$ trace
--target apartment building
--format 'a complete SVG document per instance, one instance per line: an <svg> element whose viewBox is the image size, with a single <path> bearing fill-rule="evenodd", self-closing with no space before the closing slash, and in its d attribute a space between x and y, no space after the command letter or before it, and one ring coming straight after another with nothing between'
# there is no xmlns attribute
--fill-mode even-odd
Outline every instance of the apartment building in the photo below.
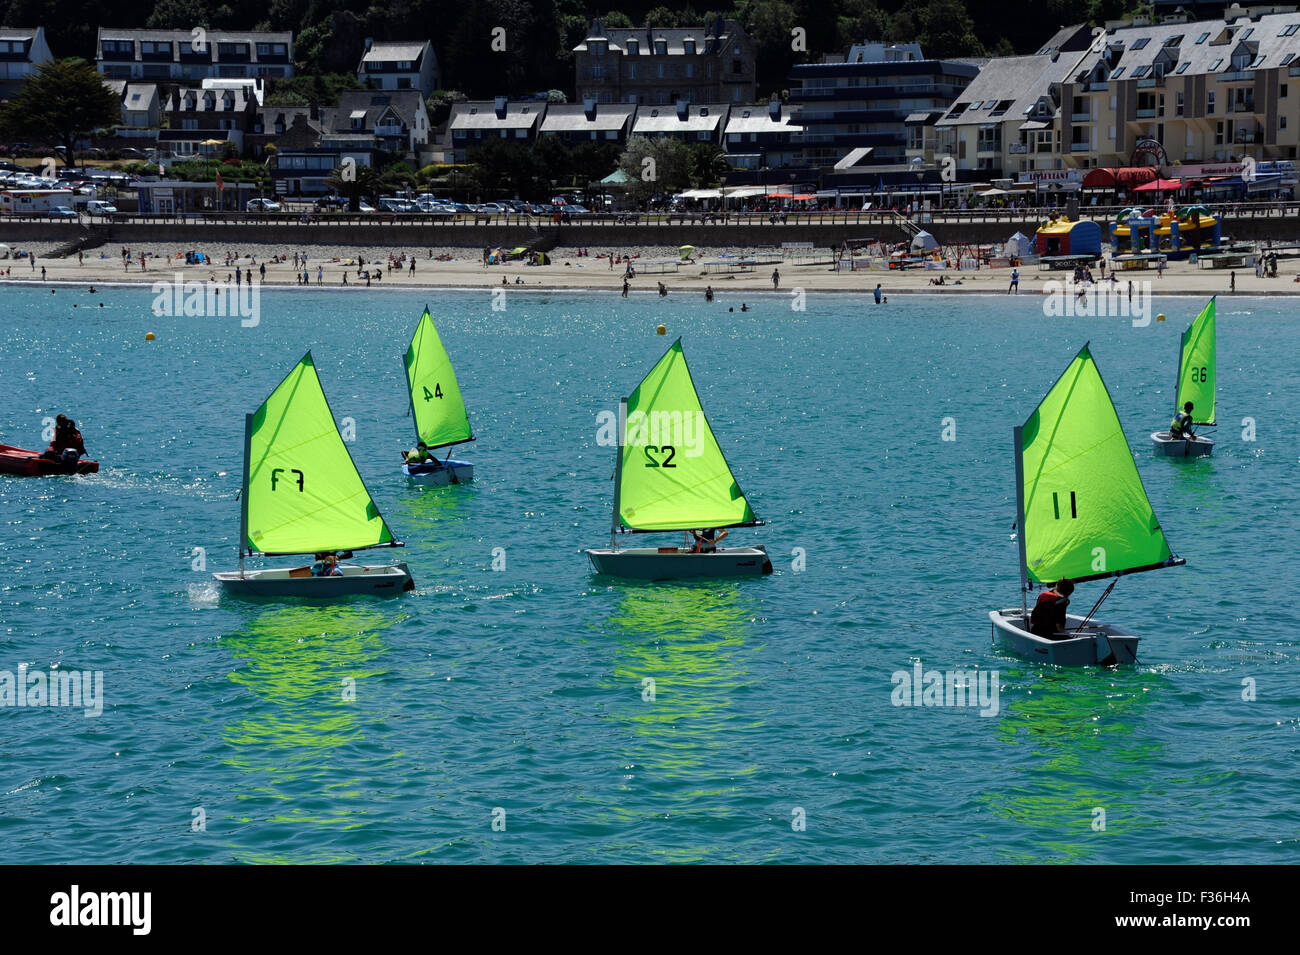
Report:
<svg viewBox="0 0 1300 955"><path fill-rule="evenodd" d="M934 117L946 111L980 72L976 61L926 59L919 44L866 42L852 46L847 55L829 55L820 62L793 66L790 76L790 104L803 128L797 165L809 168L834 166L855 150L869 150L856 165L897 166L907 162L911 144L923 150L923 142L909 142L909 118L923 131Z"/></svg>
<svg viewBox="0 0 1300 955"><path fill-rule="evenodd" d="M598 102L666 106L681 101L694 104L750 104L756 98L756 53L754 44L738 22L718 17L710 24L687 28L662 28L649 25L639 28L606 28L601 17L591 20L588 36L574 49L577 101L594 99Z"/></svg>
<svg viewBox="0 0 1300 955"><path fill-rule="evenodd" d="M291 32L255 32L164 30L100 27L98 31L96 65L98 72L109 79L198 82L206 78L248 79L259 77L293 77L293 36Z"/></svg>
<svg viewBox="0 0 1300 955"><path fill-rule="evenodd" d="M441 78L436 56L429 40L417 41L378 41L367 37L362 58L357 71L358 81L369 88L388 90L417 89L426 98L435 90L440 88Z"/></svg>
<svg viewBox="0 0 1300 955"><path fill-rule="evenodd" d="M1126 166L1145 154L1152 154L1160 164L1295 159L1300 135L1300 11L1241 13L1231 8L1232 19L1187 21L1184 17L1170 17L1161 22L1108 25L1062 86L1062 107L1059 123L1062 157L1068 167Z"/></svg>
<svg viewBox="0 0 1300 955"><path fill-rule="evenodd" d="M0 95L9 96L17 92L41 65L53 59L42 26L28 28L18 27L0 27Z"/></svg>

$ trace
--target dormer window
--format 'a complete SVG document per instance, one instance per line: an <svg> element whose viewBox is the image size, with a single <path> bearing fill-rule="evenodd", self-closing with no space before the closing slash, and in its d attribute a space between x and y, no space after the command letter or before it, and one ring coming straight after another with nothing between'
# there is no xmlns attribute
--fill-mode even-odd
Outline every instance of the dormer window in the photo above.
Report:
<svg viewBox="0 0 1300 955"><path fill-rule="evenodd" d="M634 56L639 54L639 42L636 40L627 40L627 54Z"/></svg>
<svg viewBox="0 0 1300 955"><path fill-rule="evenodd" d="M688 38L683 40L684 52L688 55L694 55L696 52L696 41L692 38Z"/></svg>
<svg viewBox="0 0 1300 955"><path fill-rule="evenodd" d="M667 54L667 41L661 38L654 41L654 49L655 55L663 56Z"/></svg>
<svg viewBox="0 0 1300 955"><path fill-rule="evenodd" d="M706 117L709 115L709 111L708 107L701 107L698 114L702 117Z"/></svg>

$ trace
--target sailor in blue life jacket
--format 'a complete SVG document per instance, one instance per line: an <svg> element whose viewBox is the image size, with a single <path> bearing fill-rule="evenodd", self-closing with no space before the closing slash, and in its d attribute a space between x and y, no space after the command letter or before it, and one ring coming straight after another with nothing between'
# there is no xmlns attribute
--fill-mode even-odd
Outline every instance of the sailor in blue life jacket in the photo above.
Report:
<svg viewBox="0 0 1300 955"><path fill-rule="evenodd" d="M404 463L418 470L435 470L441 468L441 463L436 457L432 455L425 441L419 441L415 447L403 453Z"/></svg>
<svg viewBox="0 0 1300 955"><path fill-rule="evenodd" d="M692 529L691 533L695 541L693 553L715 553L717 549L717 543L729 535L725 528L720 530L711 528L697 531Z"/></svg>
<svg viewBox="0 0 1300 955"><path fill-rule="evenodd" d="M1067 620L1066 614L1069 603L1069 596L1074 592L1074 584L1067 578L1062 578L1053 588L1046 590L1040 594L1030 616L1030 629L1033 634L1048 639L1064 639Z"/></svg>
<svg viewBox="0 0 1300 955"><path fill-rule="evenodd" d="M1171 422L1170 429L1171 439L1195 439L1195 435L1192 429L1193 419L1192 415L1193 403L1189 401L1184 404L1183 411L1176 414Z"/></svg>
<svg viewBox="0 0 1300 955"><path fill-rule="evenodd" d="M337 554L330 552L322 552L315 555L316 560L311 566L311 575L317 577L342 576L342 572L339 566Z"/></svg>

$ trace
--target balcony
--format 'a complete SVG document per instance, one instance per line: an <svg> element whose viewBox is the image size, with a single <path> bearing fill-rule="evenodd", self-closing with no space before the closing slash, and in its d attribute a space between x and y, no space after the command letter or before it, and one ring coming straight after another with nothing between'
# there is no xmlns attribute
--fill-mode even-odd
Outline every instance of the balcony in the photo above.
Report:
<svg viewBox="0 0 1300 955"><path fill-rule="evenodd" d="M1149 109L1140 109L1136 110L1136 115L1137 119L1152 119L1156 117L1158 111L1154 108Z"/></svg>
<svg viewBox="0 0 1300 955"><path fill-rule="evenodd" d="M1235 130L1233 141L1236 144L1246 144L1262 142L1263 136L1261 130L1239 130Z"/></svg>
<svg viewBox="0 0 1300 955"><path fill-rule="evenodd" d="M1071 144L1071 152L1074 153L1091 151L1091 144L1087 142L1076 142Z"/></svg>
<svg viewBox="0 0 1300 955"><path fill-rule="evenodd" d="M1239 81L1248 80L1253 81L1254 77L1254 71L1245 70L1247 71L1237 71L1221 73L1217 75L1217 81L1222 82Z"/></svg>
<svg viewBox="0 0 1300 955"><path fill-rule="evenodd" d="M1028 152L1028 148L1027 144L1021 143L1014 143L1009 146L1008 151L1011 154L1025 154Z"/></svg>
<svg viewBox="0 0 1300 955"><path fill-rule="evenodd" d="M1137 86L1139 89L1152 88L1163 85L1163 77L1147 77L1138 79Z"/></svg>
<svg viewBox="0 0 1300 955"><path fill-rule="evenodd" d="M1075 123L1084 123L1093 121L1090 112L1086 112L1071 113L1071 121Z"/></svg>
<svg viewBox="0 0 1300 955"><path fill-rule="evenodd" d="M1083 90L1087 92L1109 92L1109 82L1095 82L1091 83L1083 84Z"/></svg>

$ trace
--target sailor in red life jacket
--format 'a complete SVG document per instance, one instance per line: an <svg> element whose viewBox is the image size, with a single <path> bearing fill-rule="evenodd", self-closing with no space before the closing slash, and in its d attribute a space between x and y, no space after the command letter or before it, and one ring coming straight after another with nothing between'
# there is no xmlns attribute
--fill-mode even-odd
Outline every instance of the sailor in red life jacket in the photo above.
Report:
<svg viewBox="0 0 1300 955"><path fill-rule="evenodd" d="M1067 623L1066 613L1069 602L1069 596L1073 593L1074 585L1068 578L1062 578L1054 587L1041 593L1031 613L1031 633L1047 639L1063 639Z"/></svg>
<svg viewBox="0 0 1300 955"><path fill-rule="evenodd" d="M62 413L56 417L55 431L52 441L42 456L49 459L74 463L79 457L87 454L81 433L76 429L75 422Z"/></svg>

